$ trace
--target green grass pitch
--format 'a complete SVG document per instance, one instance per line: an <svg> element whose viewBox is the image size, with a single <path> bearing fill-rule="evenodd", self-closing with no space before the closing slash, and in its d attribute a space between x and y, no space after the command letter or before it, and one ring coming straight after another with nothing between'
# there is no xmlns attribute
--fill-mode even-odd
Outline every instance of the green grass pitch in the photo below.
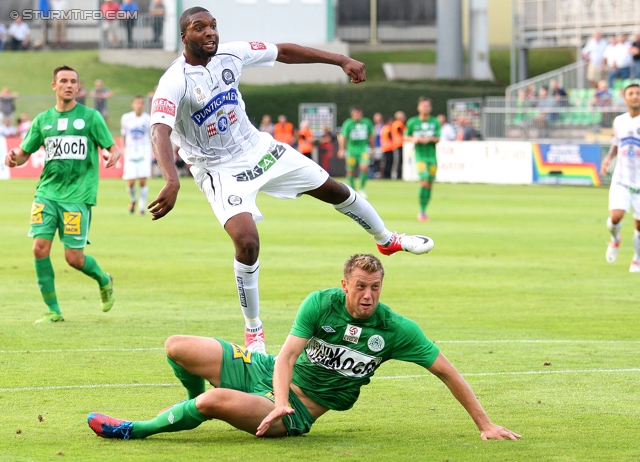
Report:
<svg viewBox="0 0 640 462"><path fill-rule="evenodd" d="M101 313L97 285L64 263L61 242L55 241L52 253L58 296L67 322L53 325L33 324L45 309L36 286L30 238L26 236L35 180L0 181L0 319L0 461L215 460L263 460L594 461L634 461L640 459L637 428L640 421L640 342L639 275L627 272L632 253L632 219L625 220L619 261L611 266L605 262L607 189L539 186L435 185L428 223L417 223L417 184L374 180L367 185L370 200L393 231L431 235L437 244L430 255L381 257L387 272L381 299L398 312L415 320L468 380L493 421L524 435L521 441L481 441L474 424L440 381L418 366L397 362L384 364L351 411L327 413L304 438L259 439L219 422L207 422L193 431L159 435L135 442L98 439L85 423L88 412L97 411L132 419L147 419L185 396L163 356L163 341L172 334L197 334L242 342L242 321L232 271L233 246L191 179L184 179L175 210L158 222L128 213L124 181L102 180L87 251L115 278L116 303L110 313ZM261 302L270 353L276 353L285 339L299 303L310 291L340 284L342 262L352 253L375 252L373 241L357 225L328 206L308 197L286 202L260 194L258 203L266 218L259 226L261 238ZM150 196L155 197L163 182L152 180Z"/></svg>

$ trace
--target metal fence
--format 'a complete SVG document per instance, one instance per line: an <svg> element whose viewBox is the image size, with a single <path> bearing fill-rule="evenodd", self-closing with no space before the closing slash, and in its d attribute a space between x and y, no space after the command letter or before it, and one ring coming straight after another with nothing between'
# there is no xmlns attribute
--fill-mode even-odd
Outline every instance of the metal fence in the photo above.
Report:
<svg viewBox="0 0 640 462"><path fill-rule="evenodd" d="M100 48L163 48L163 43L164 25L166 20L165 16L158 17L148 14L138 13L138 19L128 19L116 20L111 23L104 21L99 25L100 29Z"/></svg>
<svg viewBox="0 0 640 462"><path fill-rule="evenodd" d="M587 61L580 61L575 63L568 65L547 73L519 82L506 88L506 97L513 99L518 98L518 92L526 89L530 86L534 87L536 91L543 86L549 87L551 81L554 80L558 82L559 86L563 88L580 89L586 88L588 85L586 78Z"/></svg>
<svg viewBox="0 0 640 462"><path fill-rule="evenodd" d="M566 98L555 101L552 105L533 102L525 102L499 97L486 97L484 103L482 121L484 138L536 139L571 140L583 140L609 137L612 124L614 118L627 110L626 106L619 101L615 101L609 106L603 107L590 104L576 103L577 99Z"/></svg>

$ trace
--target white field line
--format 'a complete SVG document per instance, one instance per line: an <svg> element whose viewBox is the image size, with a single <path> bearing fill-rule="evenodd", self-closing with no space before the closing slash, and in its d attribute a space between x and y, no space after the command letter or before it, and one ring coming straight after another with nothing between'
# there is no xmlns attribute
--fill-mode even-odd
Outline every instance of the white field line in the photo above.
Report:
<svg viewBox="0 0 640 462"><path fill-rule="evenodd" d="M146 387L150 388L165 387L175 387L181 385L176 382L174 383L167 383L145 384L138 383L130 384L102 384L80 385L71 385L32 387L0 388L0 391L9 391L13 392L22 391L35 391L56 390L79 389L116 388L127 388ZM619 373L640 372L640 368L629 368L627 369L590 369L568 370L530 371L506 372L466 373L462 374L465 377L509 376L524 375L566 374L585 373ZM388 376L373 377L374 380L400 380L427 377L431 377L431 374L420 374L416 375Z"/></svg>
<svg viewBox="0 0 640 462"><path fill-rule="evenodd" d="M563 344L640 344L640 340L565 340L541 339L521 340L515 339L513 340L435 340L434 343L439 344L541 344L552 344L556 343ZM150 348L104 348L82 349L66 349L34 350L0 350L0 354L31 353L70 353L93 352L112 352L116 351L124 352L147 351L164 351L163 347L154 347ZM269 345L269 349L274 350L278 350L283 345Z"/></svg>

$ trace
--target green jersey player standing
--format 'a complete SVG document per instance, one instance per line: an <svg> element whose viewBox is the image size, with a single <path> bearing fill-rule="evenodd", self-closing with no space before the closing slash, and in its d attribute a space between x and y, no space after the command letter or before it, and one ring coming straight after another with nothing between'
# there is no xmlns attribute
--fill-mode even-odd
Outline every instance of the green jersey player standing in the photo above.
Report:
<svg viewBox="0 0 640 462"><path fill-rule="evenodd" d="M177 377L187 389L188 400L171 407L149 421L128 421L93 412L88 417L89 426L99 437L120 439L143 438L159 433L193 429L206 420L220 419L240 429L258 436L297 436L308 432L316 419L331 409L341 411L351 409L359 396L361 387L369 383L377 368L387 360L394 359L416 363L440 378L473 419L483 439L518 439L520 435L492 423L463 377L413 321L393 312L389 307L379 302L384 270L379 260L372 255L357 254L351 257L344 266L342 287L314 292L302 303L289 336L277 357L248 350L219 339L185 336L171 336L165 344L168 361ZM205 381L210 382L215 388L205 391Z"/></svg>
<svg viewBox="0 0 640 462"><path fill-rule="evenodd" d="M369 171L370 157L370 153L373 153L375 148L375 134L373 122L369 118L363 117L363 112L360 107L356 106L351 108L351 118L347 119L343 124L338 138L339 146L338 157L346 159L346 174L353 189L356 189L355 182L358 168L360 172L360 187L357 193L366 200L366 194L364 190Z"/></svg>
<svg viewBox="0 0 640 462"><path fill-rule="evenodd" d="M440 123L437 118L431 115L432 109L432 104L429 98L420 97L418 101L418 115L409 119L406 124L405 139L414 143L415 149L415 157L416 167L420 183L419 196L420 211L418 214L418 221L428 221L429 219L426 213L426 209L430 199L433 183L435 180L437 170L436 145L439 141L440 133Z"/></svg>
<svg viewBox="0 0 640 462"><path fill-rule="evenodd" d="M49 313L35 322L55 322L64 321L56 295L54 271L50 259L50 253L53 237L57 232L65 248L65 258L68 264L94 279L99 285L103 312L109 311L114 303L112 277L101 269L94 258L83 253L87 242L91 217L91 207L96 204L100 159L98 148L108 150L103 155L108 167L114 167L120 156L120 150L115 144L102 116L96 111L79 104L74 100L78 90L78 76L75 70L65 65L54 69L52 87L56 94L56 106L36 116L19 148L12 149L5 158L5 164L10 167L20 166L28 160L31 154L43 146L45 153L45 165L36 189L35 199L32 206L29 236L34 238L33 250L38 284Z"/></svg>

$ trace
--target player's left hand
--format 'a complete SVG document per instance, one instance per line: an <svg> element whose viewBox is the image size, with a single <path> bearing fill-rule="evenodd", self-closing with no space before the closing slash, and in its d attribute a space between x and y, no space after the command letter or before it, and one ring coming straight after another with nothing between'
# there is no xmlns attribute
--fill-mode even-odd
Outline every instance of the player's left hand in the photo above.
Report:
<svg viewBox="0 0 640 462"><path fill-rule="evenodd" d="M156 220L161 218L168 214L173 208L175 204L180 186L179 184L171 183L167 183L162 189L155 200L150 203L147 208L152 215L152 220Z"/></svg>
<svg viewBox="0 0 640 462"><path fill-rule="evenodd" d="M521 435L514 432L508 429L491 423L489 427L481 431L481 440L496 439L500 440L507 439L516 440L521 438Z"/></svg>
<svg viewBox="0 0 640 462"><path fill-rule="evenodd" d="M121 154L119 150L114 150L112 151L103 151L103 158L106 162L107 160L106 168L112 168L116 166L117 162L119 159Z"/></svg>
<svg viewBox="0 0 640 462"><path fill-rule="evenodd" d="M346 62L342 66L343 71L351 78L351 83L360 83L365 81L366 77L365 64L354 59L350 59Z"/></svg>
<svg viewBox="0 0 640 462"><path fill-rule="evenodd" d="M280 419L285 416L295 413L294 409L288 406L284 406L280 407L277 407L266 416L258 427L257 429L256 436L261 436L265 434L268 430L272 422L276 420Z"/></svg>

